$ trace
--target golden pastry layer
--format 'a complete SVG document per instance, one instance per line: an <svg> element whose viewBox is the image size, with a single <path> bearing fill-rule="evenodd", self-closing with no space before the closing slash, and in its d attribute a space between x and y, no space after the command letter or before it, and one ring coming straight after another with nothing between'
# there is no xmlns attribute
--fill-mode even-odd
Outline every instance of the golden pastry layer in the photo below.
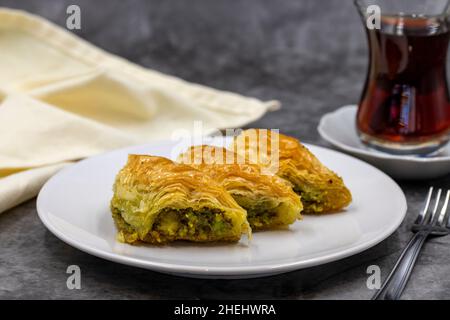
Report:
<svg viewBox="0 0 450 320"><path fill-rule="evenodd" d="M187 151L179 156L178 161L192 166L208 175L230 193L239 205L247 211L247 219L253 230L273 228L286 226L301 218L300 213L302 209L300 198L292 189L290 183L275 175L265 175L261 173L261 167L258 165L245 164L243 159L239 159L237 154L224 148L204 145L192 147Z"/></svg>
<svg viewBox="0 0 450 320"><path fill-rule="evenodd" d="M283 135L269 130L250 129L242 132L239 136L235 137L233 145L229 148L237 152L240 156L244 157L248 163L256 162L268 168L272 166L275 159L280 159L275 163L276 169L276 174L292 183L295 192L299 194L304 207L303 213L324 213L337 211L347 206L351 202L352 197L350 192L343 182L342 178L322 164L312 153L295 138Z"/></svg>
<svg viewBox="0 0 450 320"><path fill-rule="evenodd" d="M243 233L250 234L251 230L246 219L246 211L240 207L225 189L207 175L189 166L175 163L168 159L154 156L138 155L129 155L127 164L123 167L116 177L113 189L114 193L111 203L111 208L114 220L118 230L118 239L123 242L130 243L141 241L156 244L164 243L176 240L185 240L199 242L222 241L238 241Z"/></svg>

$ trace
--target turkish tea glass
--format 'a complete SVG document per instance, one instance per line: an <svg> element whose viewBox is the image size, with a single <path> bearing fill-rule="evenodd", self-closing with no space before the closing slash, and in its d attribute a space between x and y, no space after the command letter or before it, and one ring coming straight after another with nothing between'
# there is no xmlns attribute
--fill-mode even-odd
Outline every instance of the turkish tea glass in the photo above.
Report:
<svg viewBox="0 0 450 320"><path fill-rule="evenodd" d="M437 151L448 142L450 129L450 102L446 74L447 52L450 35L449 12L449 0L354 0L362 18L368 39L369 65L365 84L358 108L356 123L360 139L370 147L390 153L401 154L427 154Z"/></svg>

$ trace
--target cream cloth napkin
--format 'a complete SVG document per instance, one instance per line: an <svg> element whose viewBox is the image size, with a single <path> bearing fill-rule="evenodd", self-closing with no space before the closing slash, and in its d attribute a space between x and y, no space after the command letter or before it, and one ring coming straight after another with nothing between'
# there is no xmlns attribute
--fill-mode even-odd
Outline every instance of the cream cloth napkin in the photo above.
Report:
<svg viewBox="0 0 450 320"><path fill-rule="evenodd" d="M126 60L108 53L41 18L16 10L0 9L0 213L36 195L46 180L64 166L77 160L112 149L157 139L169 139L173 131L180 128L193 131L193 121L202 121L204 129L208 132L212 130L242 126L259 118L267 112L278 107L278 101L265 102L191 83L141 67Z"/></svg>

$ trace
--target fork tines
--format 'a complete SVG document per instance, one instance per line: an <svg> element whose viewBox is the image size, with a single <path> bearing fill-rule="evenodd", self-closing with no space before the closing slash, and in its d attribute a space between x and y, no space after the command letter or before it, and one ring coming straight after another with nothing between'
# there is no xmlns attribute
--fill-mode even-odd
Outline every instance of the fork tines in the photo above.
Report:
<svg viewBox="0 0 450 320"><path fill-rule="evenodd" d="M433 205L430 208L432 196L434 192L434 188L430 186L427 196L423 209L420 213L416 220L415 224L420 226L421 225L430 225L442 227L450 227L450 225L448 205L450 198L450 190L447 190L446 195L441 202L442 189L440 187L436 193ZM441 209L439 213L438 213L440 205L441 203Z"/></svg>

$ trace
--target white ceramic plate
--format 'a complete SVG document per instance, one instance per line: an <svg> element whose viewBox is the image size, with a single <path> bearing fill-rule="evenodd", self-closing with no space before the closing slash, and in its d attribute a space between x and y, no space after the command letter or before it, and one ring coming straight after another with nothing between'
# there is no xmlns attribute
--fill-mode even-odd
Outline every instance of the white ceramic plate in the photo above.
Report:
<svg viewBox="0 0 450 320"><path fill-rule="evenodd" d="M337 148L362 159L377 167L396 179L429 179L443 176L450 173L450 144L443 148L439 153L432 156L425 157L393 155L373 150L367 147L359 140L356 129L355 123L357 108L354 104L342 107L335 111L324 115L321 119L318 128L319 133L321 137Z"/></svg>
<svg viewBox="0 0 450 320"><path fill-rule="evenodd" d="M85 252L116 262L180 276L214 278L251 278L281 273L334 261L362 251L375 245L390 235L401 224L406 212L406 202L403 192L393 180L377 169L359 160L337 152L314 146L308 146L325 164L341 174L353 194L354 201L343 213L318 216L308 216L292 225L289 230L261 232L254 233L250 245L245 237L238 244L227 244L205 245L186 243L176 243L162 247L148 246L135 246L119 243L115 240L116 231L109 210L109 202L112 195L111 190L115 175L124 164L129 153L149 154L169 157L176 142L162 142L153 144L128 148L87 159L64 169L49 180L42 189L37 200L37 209L41 220L50 231L63 241Z"/></svg>

